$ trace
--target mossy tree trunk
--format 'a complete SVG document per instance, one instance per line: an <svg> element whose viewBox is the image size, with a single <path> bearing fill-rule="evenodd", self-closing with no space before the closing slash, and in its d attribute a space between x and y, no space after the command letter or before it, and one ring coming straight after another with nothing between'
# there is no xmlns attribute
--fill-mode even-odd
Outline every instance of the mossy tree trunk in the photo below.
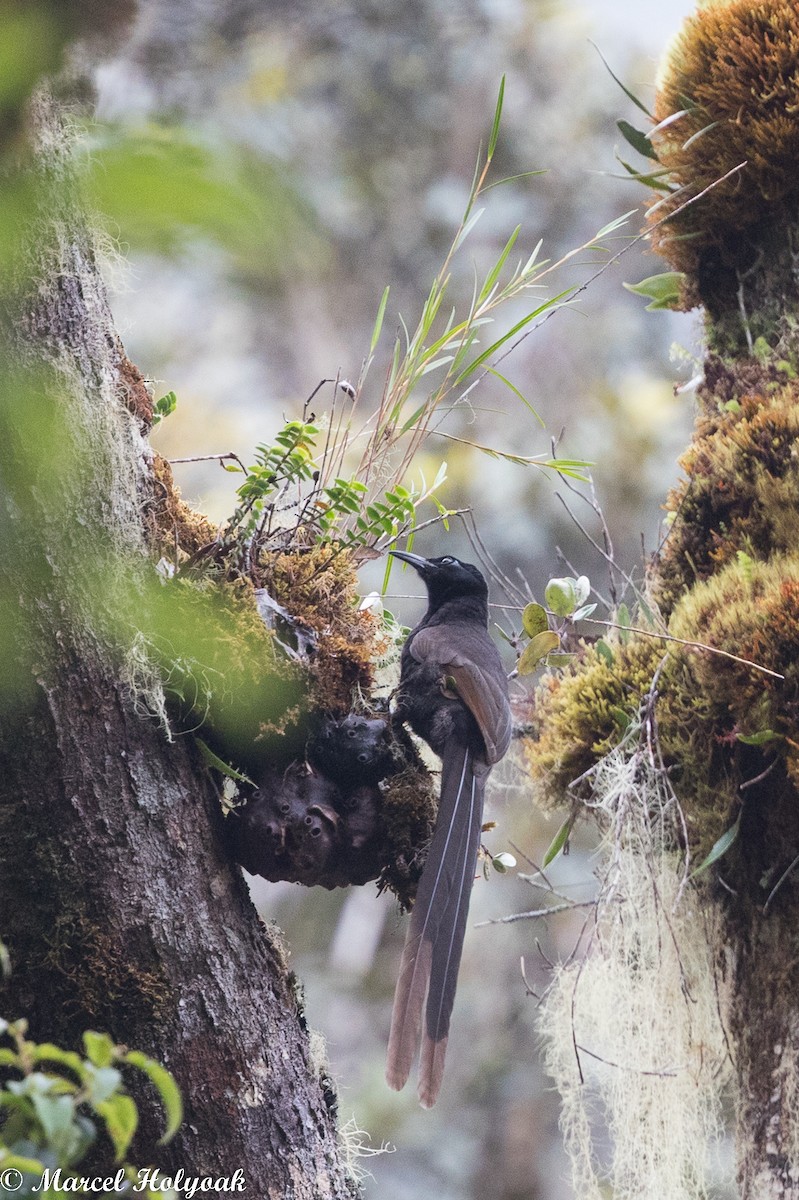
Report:
<svg viewBox="0 0 799 1200"><path fill-rule="evenodd" d="M76 211L65 139L57 105L43 95L33 105L37 209L28 212L27 251L18 262L15 295L7 300L4 347L17 372L3 386L1 463L4 483L0 520L0 578L6 675L0 686L0 934L10 951L13 973L0 989L0 1004L6 1018L28 1017L33 1038L75 1047L84 1028L107 1030L118 1042L146 1051L174 1072L183 1094L187 1118L174 1143L157 1148L161 1120L154 1096L139 1095L143 1119L131 1158L194 1175L230 1175L241 1168L250 1194L282 1198L351 1197L357 1193L337 1140L334 1092L311 1054L300 998L277 935L260 924L239 872L226 855L217 789L186 738L169 743L158 720L141 712L120 652L114 588L131 591L153 566L146 553L146 513L154 495L150 453L136 409L148 406L116 338L88 232Z"/></svg>
<svg viewBox="0 0 799 1200"><path fill-rule="evenodd" d="M692 778L684 779L689 815L702 824L726 794L728 826L739 816L741 830L733 850L710 872L726 914L726 944L719 948L719 963L730 987L728 1019L736 1078L738 1175L742 1200L799 1199L799 749L799 442L799 290L797 286L797 218L799 199L796 52L799 45L799 12L793 0L733 0L700 7L671 47L661 72L655 119L683 112L652 141L676 189L666 202L675 218L655 230L655 242L672 267L683 270L686 301L705 307L708 353L696 437L684 460L688 478L670 500L676 515L654 584L673 630L749 658L777 672L780 679L708 665L699 671L701 693L715 714L705 734L721 764L708 775L707 799L691 796ZM765 738L759 748L739 744L751 733ZM711 188L695 205L679 209L685 198Z"/></svg>

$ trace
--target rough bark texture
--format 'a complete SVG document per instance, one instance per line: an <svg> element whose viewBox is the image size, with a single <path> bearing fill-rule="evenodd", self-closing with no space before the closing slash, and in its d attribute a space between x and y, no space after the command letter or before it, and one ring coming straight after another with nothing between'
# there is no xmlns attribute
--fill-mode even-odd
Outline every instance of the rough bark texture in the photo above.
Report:
<svg viewBox="0 0 799 1200"><path fill-rule="evenodd" d="M775 892L769 895L794 858L799 840L799 816L795 789L778 768L752 790L743 811L739 852L726 874L736 893L722 895L726 903L728 957L732 970L729 1019L736 1075L738 1172L741 1200L799 1200L799 1012L796 1000L799 990L799 949L796 936L799 887L790 871Z"/></svg>
<svg viewBox="0 0 799 1200"><path fill-rule="evenodd" d="M184 1127L170 1147L155 1148L160 1120L154 1098L142 1096L144 1121L131 1158L197 1174L229 1175L242 1168L250 1194L284 1199L356 1196L337 1141L334 1093L319 1064L312 1061L299 995L277 935L260 924L241 877L225 853L222 818L214 785L186 739L169 743L159 722L142 714L122 676L112 617L99 611L91 572L79 577L87 545L132 588L145 557L141 512L149 490L149 452L137 420L122 404L127 377L87 233L71 207L68 156L55 104L41 97L34 106L39 159L48 177L47 198L32 225L27 314L17 328L28 366L44 361L54 373L78 454L59 483L58 502L41 486L49 466L22 481L0 511L0 585L18 594L25 625L18 642L20 666L32 680L3 711L0 732L0 930L11 953L14 971L0 998L6 1017L28 1016L33 1037L73 1046L84 1028L98 1028L162 1061L177 1076L187 1109Z"/></svg>

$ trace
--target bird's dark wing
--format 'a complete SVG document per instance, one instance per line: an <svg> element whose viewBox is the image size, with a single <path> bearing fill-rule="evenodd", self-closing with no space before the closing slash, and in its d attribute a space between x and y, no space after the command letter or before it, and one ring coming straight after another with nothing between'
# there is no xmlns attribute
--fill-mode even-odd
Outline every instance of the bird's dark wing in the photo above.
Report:
<svg viewBox="0 0 799 1200"><path fill-rule="evenodd" d="M498 651L487 631L471 622L450 622L445 625L429 625L417 631L410 645L410 653L418 662L436 662L444 673L452 678L459 696L475 718L485 744L487 764L493 765L505 755L511 740L512 726L507 689L507 678Z"/></svg>

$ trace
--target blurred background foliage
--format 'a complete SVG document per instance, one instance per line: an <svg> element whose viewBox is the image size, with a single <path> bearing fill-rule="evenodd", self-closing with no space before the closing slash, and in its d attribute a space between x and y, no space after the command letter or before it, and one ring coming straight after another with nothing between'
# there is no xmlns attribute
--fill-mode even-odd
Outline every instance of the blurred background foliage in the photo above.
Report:
<svg viewBox="0 0 799 1200"><path fill-rule="evenodd" d="M337 0L321 6L302 0L141 0L135 12L119 5L116 22L101 22L113 4L7 6L2 13L4 146L13 156L21 98L41 72L56 69L74 32L102 33L68 54L68 95L87 77L97 94L94 120L74 109L88 194L102 229L104 268L125 350L152 382L155 396L174 390L178 409L154 431L153 444L169 459L234 452L250 463L256 443L270 442L286 420L302 418L304 402L322 378L358 378L385 286L391 288L382 337L367 385L376 404L401 314L412 327L464 211L480 143L488 134L500 77L508 77L494 177L523 176L486 193L486 210L453 268L452 293L468 307L476 272L485 276L517 224L522 259L543 239L543 255L555 261L640 201L614 156L617 117L635 117L591 42L644 102L651 100L657 57L691 5L688 0L642 0L632 12L612 0ZM367 887L340 895L264 883L254 889L259 908L287 929L297 973L306 985L309 1021L323 1033L339 1088L342 1117L397 1149L367 1161L366 1197L399 1200L434 1193L444 1200L568 1200L572 1195L557 1132L557 1102L536 1062L535 1001L526 990L545 987L548 960L571 952L581 924L580 912L469 931L444 1093L433 1113L419 1110L413 1092L391 1094L381 1077L391 1001L404 928L390 902ZM651 311L621 287L661 268L639 243L568 308L532 332L502 369L541 416L545 429L499 380L488 379L448 416L447 432L519 455L549 454L554 437L559 456L588 459L621 565L634 570L658 541L662 499L676 474L675 457L687 440L693 405L672 387L694 375L695 317ZM523 575L540 598L546 578L563 572L556 551L601 585L602 562L556 498L564 489L557 477L478 455L459 443L431 438L416 465L431 480L447 460L446 506L473 508L482 538L506 573ZM492 812L501 829L486 836L494 853L513 842L538 863L558 824L533 812L518 768L509 762L499 775ZM175 466L185 497L218 522L232 514L237 481L212 461ZM475 885L474 922L540 906L540 894L515 874ZM576 837L572 854L551 865L552 884L579 900L591 894L590 862ZM3 185L0 266L13 254L15 214L25 211L24 181L8 174ZM602 258L577 255L553 280L553 293L589 278ZM438 527L421 534L417 550L441 554L445 533ZM445 550L473 557L463 531L454 523ZM614 251L643 226L642 210L607 244ZM363 591L379 586L382 564L363 569ZM530 310L523 298L505 314L508 327ZM395 599L405 620L418 613L418 600ZM393 589L404 592L407 576L393 575ZM587 506L579 516L597 533Z"/></svg>

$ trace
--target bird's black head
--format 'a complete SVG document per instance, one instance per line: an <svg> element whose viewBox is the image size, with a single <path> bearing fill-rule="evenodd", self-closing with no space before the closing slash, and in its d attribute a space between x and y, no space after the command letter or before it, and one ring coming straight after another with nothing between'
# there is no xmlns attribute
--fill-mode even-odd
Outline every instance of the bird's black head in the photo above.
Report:
<svg viewBox="0 0 799 1200"><path fill-rule="evenodd" d="M426 559L418 555L399 551L389 551L392 555L413 566L424 582L427 588L431 610L435 610L447 601L460 598L473 597L484 604L487 603L488 591L486 581L477 567L470 563L465 563L452 556L445 556Z"/></svg>

